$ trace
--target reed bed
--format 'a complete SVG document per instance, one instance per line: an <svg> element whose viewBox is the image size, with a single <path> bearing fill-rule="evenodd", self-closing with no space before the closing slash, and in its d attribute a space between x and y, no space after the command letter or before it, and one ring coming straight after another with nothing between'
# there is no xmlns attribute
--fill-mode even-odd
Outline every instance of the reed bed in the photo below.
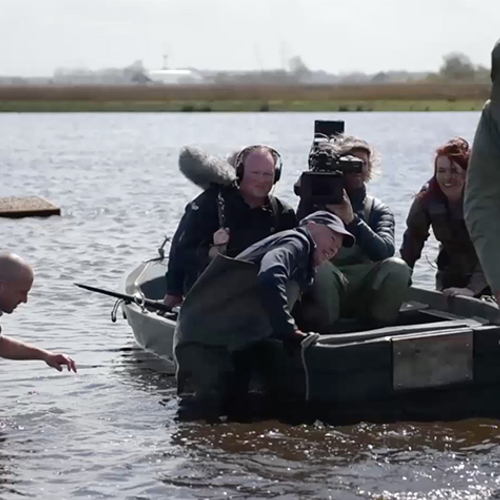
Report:
<svg viewBox="0 0 500 500"><path fill-rule="evenodd" d="M87 85L72 86L52 85L0 85L0 111L47 110L123 110L194 111L243 110L292 110L313 111L337 109L341 111L356 110L394 110L415 108L416 110L453 109L476 109L488 98L491 86L486 84L472 84L413 83L407 84L320 85L181 85L174 86L158 85Z"/></svg>
<svg viewBox="0 0 500 500"><path fill-rule="evenodd" d="M270 101L274 100L293 101L339 101L343 100L358 101L400 100L479 100L488 98L490 86L483 84L421 84L347 85L310 86L256 85L247 86L213 85L202 86L198 85L167 86L159 85L128 85L112 86L108 85L64 86L52 85L0 86L0 100L75 101L239 101Z"/></svg>

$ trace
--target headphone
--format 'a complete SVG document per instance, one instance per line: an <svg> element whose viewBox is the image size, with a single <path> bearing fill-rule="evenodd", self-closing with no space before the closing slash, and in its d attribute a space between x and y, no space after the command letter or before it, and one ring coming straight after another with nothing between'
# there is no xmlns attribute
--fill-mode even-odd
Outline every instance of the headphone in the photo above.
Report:
<svg viewBox="0 0 500 500"><path fill-rule="evenodd" d="M275 164L275 170L273 184L277 183L280 179L283 165L282 158L280 154L276 150L269 146L265 145L252 145L244 148L240 151L236 157L235 162L235 169L238 181L239 184L243 178L244 172L244 162L250 153L257 150L262 149L269 152L273 156Z"/></svg>

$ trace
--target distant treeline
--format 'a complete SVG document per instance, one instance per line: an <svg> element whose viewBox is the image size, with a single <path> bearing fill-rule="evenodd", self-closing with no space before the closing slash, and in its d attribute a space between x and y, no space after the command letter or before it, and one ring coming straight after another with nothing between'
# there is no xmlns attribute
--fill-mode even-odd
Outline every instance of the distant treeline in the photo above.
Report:
<svg viewBox="0 0 500 500"><path fill-rule="evenodd" d="M490 83L490 70L483 66L474 64L468 56L459 52L452 52L443 56L443 62L437 72L424 71L420 72L412 72L403 70L381 71L374 74L369 74L362 72L355 72L344 74L334 74L321 70L311 70L300 56L294 56L289 60L288 69L281 69L261 71L252 71L239 73L227 72L216 73L209 76L213 83L222 84L262 84L271 83L284 85L294 83L327 85L338 84L425 83Z"/></svg>
<svg viewBox="0 0 500 500"><path fill-rule="evenodd" d="M310 69L300 56L295 56L290 59L287 67L263 70L239 71L228 71L206 70L195 68L185 68L180 72L174 69L168 77L161 76L163 70L150 72L139 59L124 68L107 68L95 70L79 68L58 68L52 76L36 77L0 76L0 85L127 85L188 85L195 84L212 86L216 85L223 89L229 86L254 86L279 85L283 86L304 85L330 86L335 85L368 85L414 83L434 83L438 84L463 83L486 84L490 83L490 70L483 66L474 64L466 54L454 52L443 56L443 61L438 71L434 72L425 71L415 72L402 70L382 71L372 74L361 72L342 73L336 74L321 70Z"/></svg>

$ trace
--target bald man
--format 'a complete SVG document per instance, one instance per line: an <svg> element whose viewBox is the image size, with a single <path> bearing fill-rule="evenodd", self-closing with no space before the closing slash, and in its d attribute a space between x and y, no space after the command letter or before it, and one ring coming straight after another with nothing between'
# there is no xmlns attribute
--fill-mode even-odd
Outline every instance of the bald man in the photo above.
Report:
<svg viewBox="0 0 500 500"><path fill-rule="evenodd" d="M11 314L20 303L27 303L28 295L33 283L34 277L32 268L20 257L11 253L5 252L0 254L0 316L3 314ZM65 365L68 370L76 372L76 366L73 359L63 354L57 354L28 344L11 338L1 334L1 326L0 328L0 357L9 359L26 360L43 360L49 366L61 371Z"/></svg>

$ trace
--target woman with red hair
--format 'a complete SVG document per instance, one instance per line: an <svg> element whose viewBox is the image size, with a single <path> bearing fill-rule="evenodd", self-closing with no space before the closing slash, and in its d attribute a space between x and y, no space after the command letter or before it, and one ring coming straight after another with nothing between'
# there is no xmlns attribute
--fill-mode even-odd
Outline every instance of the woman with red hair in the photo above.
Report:
<svg viewBox="0 0 500 500"><path fill-rule="evenodd" d="M437 260L436 289L448 295L463 295L473 297L478 297L488 292L488 286L464 221L463 200L467 169L471 152L468 142L461 137L449 141L437 149L434 166L434 175L424 186L414 199L406 222L407 226L400 251L403 259L412 268L420 257L431 227L436 238L440 244Z"/></svg>

